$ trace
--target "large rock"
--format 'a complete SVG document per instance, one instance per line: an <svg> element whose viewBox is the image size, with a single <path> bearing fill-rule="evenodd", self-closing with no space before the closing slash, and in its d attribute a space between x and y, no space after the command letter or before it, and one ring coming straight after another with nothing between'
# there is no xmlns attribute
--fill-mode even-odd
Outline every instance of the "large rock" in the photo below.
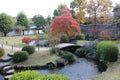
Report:
<svg viewBox="0 0 120 80"><path fill-rule="evenodd" d="M64 59L65 58L60 58L56 60L57 66L58 67L62 67L68 64L68 60Z"/></svg>
<svg viewBox="0 0 120 80"><path fill-rule="evenodd" d="M48 69L52 69L56 68L56 65L52 62L47 63L46 65Z"/></svg>

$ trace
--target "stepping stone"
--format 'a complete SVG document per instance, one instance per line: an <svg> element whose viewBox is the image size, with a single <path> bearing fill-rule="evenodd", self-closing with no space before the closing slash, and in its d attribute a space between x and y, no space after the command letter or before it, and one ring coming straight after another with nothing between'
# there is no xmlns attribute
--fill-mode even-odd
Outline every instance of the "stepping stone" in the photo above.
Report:
<svg viewBox="0 0 120 80"><path fill-rule="evenodd" d="M11 58L13 57L7 56L5 57L1 59L0 58L0 62L7 62L13 59Z"/></svg>
<svg viewBox="0 0 120 80"><path fill-rule="evenodd" d="M8 75L3 77L5 78L3 79L7 80L14 75Z"/></svg>
<svg viewBox="0 0 120 80"><path fill-rule="evenodd" d="M9 62L0 62L0 68L2 68L9 65Z"/></svg>
<svg viewBox="0 0 120 80"><path fill-rule="evenodd" d="M5 70L13 69L13 67L9 65L7 66L6 66L2 69Z"/></svg>
<svg viewBox="0 0 120 80"><path fill-rule="evenodd" d="M8 53L8 56L13 57L14 53Z"/></svg>
<svg viewBox="0 0 120 80"><path fill-rule="evenodd" d="M5 74L15 73L15 70L13 69L9 70L7 70Z"/></svg>

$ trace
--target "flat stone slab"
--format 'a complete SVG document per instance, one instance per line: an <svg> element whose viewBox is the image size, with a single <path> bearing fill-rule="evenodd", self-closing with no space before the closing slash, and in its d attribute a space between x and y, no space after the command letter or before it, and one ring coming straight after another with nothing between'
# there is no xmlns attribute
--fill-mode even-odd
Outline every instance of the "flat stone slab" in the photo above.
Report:
<svg viewBox="0 0 120 80"><path fill-rule="evenodd" d="M7 74L11 73L15 73L15 70L13 69L9 69L11 70L7 70L6 73Z"/></svg>
<svg viewBox="0 0 120 80"><path fill-rule="evenodd" d="M14 54L15 53L8 53L8 56L12 57Z"/></svg>
<svg viewBox="0 0 120 80"><path fill-rule="evenodd" d="M6 66L2 69L5 70L12 69L12 66L8 65L9 66Z"/></svg>
<svg viewBox="0 0 120 80"><path fill-rule="evenodd" d="M7 62L13 59L11 58L13 57L8 56L4 56L6 57L0 59L0 62Z"/></svg>
<svg viewBox="0 0 120 80"><path fill-rule="evenodd" d="M3 77L5 78L3 79L7 80L14 75L8 75Z"/></svg>
<svg viewBox="0 0 120 80"><path fill-rule="evenodd" d="M8 63L10 62L0 62L0 68L3 67L10 64Z"/></svg>

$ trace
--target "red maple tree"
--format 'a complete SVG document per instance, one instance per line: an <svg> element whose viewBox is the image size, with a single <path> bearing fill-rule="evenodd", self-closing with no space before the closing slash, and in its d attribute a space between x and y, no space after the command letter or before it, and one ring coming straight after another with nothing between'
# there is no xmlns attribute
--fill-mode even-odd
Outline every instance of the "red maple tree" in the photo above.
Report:
<svg viewBox="0 0 120 80"><path fill-rule="evenodd" d="M68 8L65 8L63 11L63 12L62 16L59 16L54 19L50 26L51 32L50 33L51 37L55 37L61 34L62 36L64 34L70 37L72 37L76 35L80 32L80 26L75 19L73 19L70 13Z"/></svg>

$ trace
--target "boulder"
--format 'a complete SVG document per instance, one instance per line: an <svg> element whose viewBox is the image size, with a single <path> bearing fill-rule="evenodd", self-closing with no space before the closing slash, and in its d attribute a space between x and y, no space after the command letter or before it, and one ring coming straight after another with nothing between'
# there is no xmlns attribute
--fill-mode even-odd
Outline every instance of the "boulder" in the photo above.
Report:
<svg viewBox="0 0 120 80"><path fill-rule="evenodd" d="M60 58L56 60L57 66L58 67L62 67L68 64L68 60L64 59L65 58Z"/></svg>
<svg viewBox="0 0 120 80"><path fill-rule="evenodd" d="M52 62L50 62L46 64L47 68L50 69L56 68L56 65Z"/></svg>

